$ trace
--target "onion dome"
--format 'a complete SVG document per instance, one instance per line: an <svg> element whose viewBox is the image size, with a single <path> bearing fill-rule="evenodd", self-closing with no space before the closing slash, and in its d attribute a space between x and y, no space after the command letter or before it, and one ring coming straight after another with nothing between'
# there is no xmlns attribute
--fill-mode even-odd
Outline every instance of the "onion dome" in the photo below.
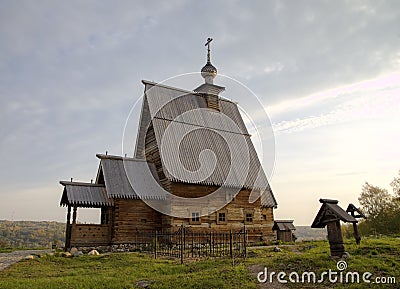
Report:
<svg viewBox="0 0 400 289"><path fill-rule="evenodd" d="M211 64L210 57L210 44L213 39L212 38L208 38L206 43L205 46L208 46L207 61L206 65L201 69L201 74L203 78L204 78L206 83L210 83L211 84L213 83L213 79L215 78L217 74L217 70L216 67Z"/></svg>
<svg viewBox="0 0 400 289"><path fill-rule="evenodd" d="M217 69L210 63L212 62L207 62L207 63L201 70L201 74L203 78L207 79L207 77L212 77L213 80L215 78L217 74Z"/></svg>

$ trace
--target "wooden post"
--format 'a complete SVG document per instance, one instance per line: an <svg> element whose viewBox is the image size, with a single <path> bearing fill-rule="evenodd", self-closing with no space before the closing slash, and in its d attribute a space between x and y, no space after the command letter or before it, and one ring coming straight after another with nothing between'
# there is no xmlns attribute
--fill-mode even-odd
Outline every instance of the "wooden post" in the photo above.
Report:
<svg viewBox="0 0 400 289"><path fill-rule="evenodd" d="M73 212L73 222L71 223L76 224L77 214L77 207L78 206L74 205Z"/></svg>
<svg viewBox="0 0 400 289"><path fill-rule="evenodd" d="M71 207L72 206L68 205L67 212L67 222L66 226L65 241L65 246L64 250L67 251L70 247L71 229L70 223L71 213Z"/></svg>
<svg viewBox="0 0 400 289"><path fill-rule="evenodd" d="M352 217L356 218L355 219L359 218L363 218L365 219L366 217L359 209L352 204L349 204L347 209L346 212L350 213ZM357 245L359 245L361 240L361 237L359 236L357 224L356 222L353 222L353 231L354 229L353 235L355 238Z"/></svg>
<svg viewBox="0 0 400 289"><path fill-rule="evenodd" d="M356 244L359 245L360 245L361 237L359 235L358 230L357 223L353 223L354 236L356 241Z"/></svg>
<svg viewBox="0 0 400 289"><path fill-rule="evenodd" d="M331 222L327 224L328 238L330 246L331 256L333 256L342 257L344 253L344 244L341 229L340 222L338 219L337 221Z"/></svg>

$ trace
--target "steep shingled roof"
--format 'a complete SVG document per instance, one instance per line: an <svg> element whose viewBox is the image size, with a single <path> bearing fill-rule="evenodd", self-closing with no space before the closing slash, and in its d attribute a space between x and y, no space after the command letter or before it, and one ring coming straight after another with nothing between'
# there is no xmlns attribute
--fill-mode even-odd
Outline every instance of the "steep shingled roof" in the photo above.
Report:
<svg viewBox="0 0 400 289"><path fill-rule="evenodd" d="M147 127L153 126L158 148L163 150L161 157L164 174L170 181L218 186L234 187L261 190L261 201L263 206L276 208L277 204L246 127L235 102L219 98L219 112L212 112L207 110L207 102L201 94L144 81L145 86L145 96L143 101L140 124L138 134L135 156L144 159L144 144ZM215 163L207 161L201 162L199 157L204 150L213 151L216 159ZM201 165L213 173L205 177L202 173ZM169 129L178 132L167 138L164 133ZM166 165L166 156L172 163L170 167L175 171L171 172ZM179 140L179 135L185 136Z"/></svg>

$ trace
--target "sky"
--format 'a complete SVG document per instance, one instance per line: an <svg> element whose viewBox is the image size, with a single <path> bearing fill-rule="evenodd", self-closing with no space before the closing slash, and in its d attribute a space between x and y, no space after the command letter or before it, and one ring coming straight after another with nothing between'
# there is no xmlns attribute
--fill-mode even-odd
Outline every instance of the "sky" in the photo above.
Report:
<svg viewBox="0 0 400 289"><path fill-rule="evenodd" d="M363 184L367 182L390 190L390 181L399 174L400 164L400 20L400 1L394 1L135 1L3 1L0 7L0 219L65 221L66 209L59 207L62 190L59 180L89 181L95 179L99 162L95 153L123 154L121 147L125 124L132 106L143 94L142 78L158 82L185 73L198 72L205 63L205 40L212 36L212 61L221 76L217 76L215 84L225 75L245 85L256 95L262 105L247 105L247 99L226 90L222 95L237 102L258 126L272 124L275 137L275 160L270 182L278 203L275 219L294 219L296 225L310 225L319 207L319 198L335 198L344 207L357 201ZM81 217L90 221L92 211ZM181 87L190 90L195 87Z"/></svg>

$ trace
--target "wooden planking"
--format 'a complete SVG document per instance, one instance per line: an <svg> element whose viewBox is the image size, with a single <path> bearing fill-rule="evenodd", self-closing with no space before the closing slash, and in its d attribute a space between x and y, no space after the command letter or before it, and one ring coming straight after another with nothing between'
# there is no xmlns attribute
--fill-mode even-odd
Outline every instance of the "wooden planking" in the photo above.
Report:
<svg viewBox="0 0 400 289"><path fill-rule="evenodd" d="M110 225L78 224L71 224L71 241L70 246L81 246L102 245L108 245L110 242Z"/></svg>
<svg viewBox="0 0 400 289"><path fill-rule="evenodd" d="M218 95L208 94L207 94L206 98L207 102L207 106L210 110L211 109L218 111L220 110L219 107L219 99Z"/></svg>
<svg viewBox="0 0 400 289"><path fill-rule="evenodd" d="M245 222L246 214L248 212L253 214L253 222L245 224L252 241L263 241L275 239L275 235L272 229L274 221L273 208L262 207L260 199L253 203L249 203L250 190L245 189L240 191L232 201L221 209L226 213L226 222L219 224L217 221L218 211L206 216L201 217L201 221L199 225L190 224L189 219L173 218L171 221L171 229L176 230L183 224L198 232L206 230L219 231L225 231L242 229ZM173 194L183 197L190 197L195 198L204 196L216 190L219 187L189 184L185 184L173 182L172 185L172 190Z"/></svg>
<svg viewBox="0 0 400 289"><path fill-rule="evenodd" d="M145 145L145 156L147 161L151 162L155 165L157 173L158 176L161 184L165 190L170 191L170 182L166 177L164 173L158 147L156 141L153 125L150 125L146 134Z"/></svg>
<svg viewBox="0 0 400 289"><path fill-rule="evenodd" d="M226 232L230 230L242 230L247 212L253 212L253 222L245 224L249 235L249 241L273 240L275 235L272 231L273 221L273 209L261 207L261 203L259 199L251 205L248 201L250 190L242 190L233 201L223 208L226 213L226 218L227 222L222 224L217 223L217 212L201 217L201 221L199 225L189 224L189 219L174 218L163 215L155 211L140 200L127 200L123 199L115 200L115 208L114 219L115 217L113 243L133 241L137 227L139 231L143 230L166 229L169 231L175 231L179 229L182 224L190 227L192 231L196 232L213 231ZM176 183L172 183L173 193L184 196L187 191L191 197L199 197L214 191L216 187L189 184ZM146 223L141 222L142 219L146 219ZM176 206L176 204L171 205Z"/></svg>
<svg viewBox="0 0 400 289"><path fill-rule="evenodd" d="M156 229L162 229L161 222L162 218L160 213L154 210L141 200L137 199L136 200L130 199L117 199L115 202L114 231L113 243L128 242L133 242L135 239L136 231L142 232L143 231L152 231Z"/></svg>
<svg viewBox="0 0 400 289"><path fill-rule="evenodd" d="M277 234L277 239L282 241L283 242L290 242L294 241L292 237L292 232L290 230L286 231L279 231L278 229Z"/></svg>
<svg viewBox="0 0 400 289"><path fill-rule="evenodd" d="M146 131L149 126L151 122L150 112L146 96L144 96L143 99L141 112L140 117L138 130L136 144L134 154L136 158L144 159L145 157L145 140L147 131Z"/></svg>

